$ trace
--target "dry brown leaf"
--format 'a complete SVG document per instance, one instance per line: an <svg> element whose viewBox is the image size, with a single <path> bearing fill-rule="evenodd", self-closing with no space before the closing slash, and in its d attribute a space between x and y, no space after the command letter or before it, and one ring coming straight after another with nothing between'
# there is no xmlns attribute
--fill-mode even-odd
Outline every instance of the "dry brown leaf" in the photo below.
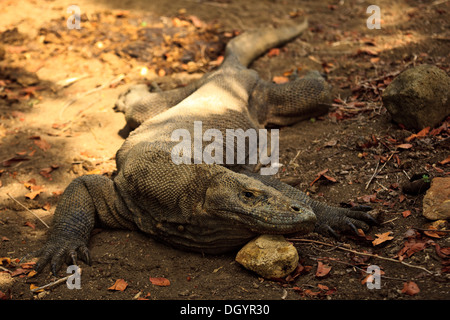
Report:
<svg viewBox="0 0 450 320"><path fill-rule="evenodd" d="M37 276L37 271L33 270L32 270L27 274L27 278L31 278L35 276L36 274Z"/></svg>
<svg viewBox="0 0 450 320"><path fill-rule="evenodd" d="M19 162L25 161L29 160L29 159L23 156L16 156L9 159L3 161L2 164L5 167L9 167Z"/></svg>
<svg viewBox="0 0 450 320"><path fill-rule="evenodd" d="M117 291L123 291L127 288L128 284L127 283L124 279L117 279L113 286L109 287L108 290Z"/></svg>
<svg viewBox="0 0 450 320"><path fill-rule="evenodd" d="M280 49L278 48L274 48L270 49L267 55L269 56L267 57L274 57L279 55L280 53Z"/></svg>
<svg viewBox="0 0 450 320"><path fill-rule="evenodd" d="M327 275L331 270L331 266L324 264L320 261L319 260L317 270L315 275L317 276L315 277L323 277Z"/></svg>
<svg viewBox="0 0 450 320"><path fill-rule="evenodd" d="M57 165L53 165L50 167L41 169L39 173L44 177L50 180L52 180L51 172L52 172L60 166Z"/></svg>
<svg viewBox="0 0 450 320"><path fill-rule="evenodd" d="M150 282L154 285L161 286L168 286L170 285L170 281L168 279L161 277L151 277L149 278Z"/></svg>
<svg viewBox="0 0 450 320"><path fill-rule="evenodd" d="M413 134L405 139L406 142L409 142L415 139L416 138L420 138L424 137L429 133L430 129L430 127L427 127L423 129L416 134Z"/></svg>
<svg viewBox="0 0 450 320"><path fill-rule="evenodd" d="M35 144L41 149L44 151L46 151L50 149L51 147L51 145L45 140L38 136L34 136L29 139L33 139Z"/></svg>
<svg viewBox="0 0 450 320"><path fill-rule="evenodd" d="M102 174L102 170L98 168L96 168L94 169L87 172L86 171L86 175L98 174Z"/></svg>
<svg viewBox="0 0 450 320"><path fill-rule="evenodd" d="M32 223L28 221L23 224L30 227L34 230L35 230L35 225Z"/></svg>
<svg viewBox="0 0 450 320"><path fill-rule="evenodd" d="M34 284L30 284L30 290L33 290L39 288L38 286ZM45 289L40 289L36 291L32 291L36 293L37 293L45 291L43 290Z"/></svg>
<svg viewBox="0 0 450 320"><path fill-rule="evenodd" d="M415 253L425 249L428 244L433 242L432 240L428 239L418 239L411 237L406 241L404 247L397 253L397 257L398 255L400 261L404 259L406 257L410 257Z"/></svg>
<svg viewBox="0 0 450 320"><path fill-rule="evenodd" d="M448 222L445 220L437 220L433 222L425 225L425 229L430 229L423 232L425 234L430 237L435 238L441 238L441 237L446 235L446 233L444 232L438 232L441 230L447 230Z"/></svg>
<svg viewBox="0 0 450 320"><path fill-rule="evenodd" d="M443 165L449 163L450 163L450 156L447 157L447 158L439 162L439 164Z"/></svg>
<svg viewBox="0 0 450 320"><path fill-rule="evenodd" d="M408 149L412 147L412 144L406 143L405 144L401 144L396 146L396 148L404 149Z"/></svg>
<svg viewBox="0 0 450 320"><path fill-rule="evenodd" d="M277 84L281 84L289 82L289 79L285 76L274 76L272 79L273 82Z"/></svg>
<svg viewBox="0 0 450 320"><path fill-rule="evenodd" d="M372 244L375 246L380 244L386 241L391 240L395 237L389 235L393 232L389 231L384 233L378 234L376 234L374 235L378 238L374 240L373 239Z"/></svg>
<svg viewBox="0 0 450 320"><path fill-rule="evenodd" d="M402 216L405 218L411 215L411 211L410 210L406 210L402 212Z"/></svg>
<svg viewBox="0 0 450 320"><path fill-rule="evenodd" d="M404 283L404 286L401 292L408 295L412 296L417 294L421 291L420 290L418 286L415 282L411 281L409 281Z"/></svg>
<svg viewBox="0 0 450 320"><path fill-rule="evenodd" d="M45 191L45 189L41 187L41 188L37 188L30 192L26 194L25 193L25 197L31 200L35 199L39 194ZM35 187L39 187L41 186L33 186Z"/></svg>

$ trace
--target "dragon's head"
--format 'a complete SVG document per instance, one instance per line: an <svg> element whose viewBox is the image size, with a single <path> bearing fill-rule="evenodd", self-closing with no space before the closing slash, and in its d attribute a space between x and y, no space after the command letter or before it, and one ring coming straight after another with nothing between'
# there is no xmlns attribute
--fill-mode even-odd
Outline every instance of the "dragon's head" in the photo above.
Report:
<svg viewBox="0 0 450 320"><path fill-rule="evenodd" d="M209 186L206 192L206 196L203 206L203 210L210 215L214 215L226 220L230 220L235 223L237 228L243 226L247 229L258 234L274 234L307 233L313 231L316 220L316 216L308 205L290 198L284 195L277 190L264 184L259 180L227 170L226 171L213 177Z"/></svg>

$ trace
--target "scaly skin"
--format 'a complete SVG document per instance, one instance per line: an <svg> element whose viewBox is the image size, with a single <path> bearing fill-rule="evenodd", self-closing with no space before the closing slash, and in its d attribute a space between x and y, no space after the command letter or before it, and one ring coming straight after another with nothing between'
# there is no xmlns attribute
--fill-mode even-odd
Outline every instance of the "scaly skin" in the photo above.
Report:
<svg viewBox="0 0 450 320"><path fill-rule="evenodd" d="M323 79L315 75L283 85L275 85L262 80L255 71L246 68L251 61L271 47L282 44L301 33L308 25L304 23L297 26L263 30L242 34L227 45L225 60L221 67L186 87L160 93L150 93L140 84L119 97L116 108L125 113L128 124L134 129L116 155L118 173L114 180L98 175L83 176L76 179L67 187L56 209L52 228L46 243L36 254L41 256L35 268L39 273L49 262L55 275L65 260L76 263L78 257L89 263L88 239L95 225L114 228L138 229L162 241L184 249L212 253L217 253L238 248L258 234L285 234L316 231L334 234L338 231L365 229L375 221L365 212L332 207L308 198L304 193L273 178L253 173L252 168L244 165L192 164L175 164L171 158L171 150L178 142L172 141L171 134L177 129L187 129L193 137L193 121L202 121L203 129L219 129L225 137L226 129L260 129L267 125L287 125L326 112L330 98L329 87Z"/></svg>

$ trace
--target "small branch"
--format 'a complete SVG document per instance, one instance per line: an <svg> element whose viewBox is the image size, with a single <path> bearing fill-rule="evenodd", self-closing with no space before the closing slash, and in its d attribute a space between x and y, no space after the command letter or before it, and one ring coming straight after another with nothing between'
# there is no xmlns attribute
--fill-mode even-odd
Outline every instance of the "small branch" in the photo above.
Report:
<svg viewBox="0 0 450 320"><path fill-rule="evenodd" d="M326 259L329 261L335 262L338 263L343 264L356 269L369 275L373 273L367 271L362 268L347 262L338 260L337 259L333 259L321 258L322 259ZM402 281L406 281L406 279L390 277L384 275L380 275L381 278L393 280ZM319 258L309 256L315 260L319 260Z"/></svg>
<svg viewBox="0 0 450 320"><path fill-rule="evenodd" d="M63 282L68 280L74 274L67 276L59 279L55 281L50 283L43 286L32 289L31 288L31 292L36 292L40 290L48 289L49 288L57 285ZM80 268L79 267L78 271L81 276L82 269Z"/></svg>
<svg viewBox="0 0 450 320"><path fill-rule="evenodd" d="M376 254L364 253L349 249L344 248L339 246L335 248L342 250L354 253L360 255L368 256L384 260L402 264L409 267L420 269L430 274L434 273L425 268L420 266L417 266L398 260L377 255ZM326 246L335 247L335 245L330 244L319 241L306 239L290 238L292 239L288 239L288 241L293 241L293 242L297 241L302 242L308 242L321 244Z"/></svg>
<svg viewBox="0 0 450 320"><path fill-rule="evenodd" d="M125 74L120 74L120 75L113 79L105 83L100 86L93 89L87 91L71 99L67 102L65 104L61 109L59 116L60 120L61 119L63 118L63 114L67 107L74 103L79 99L86 96L104 89L112 84L120 82L121 80L125 78Z"/></svg>
<svg viewBox="0 0 450 320"><path fill-rule="evenodd" d="M377 174L378 172L379 162L378 160L376 167L374 171L374 173L369 180L366 185L365 189L368 189L368 187L373 179Z"/></svg>
<svg viewBox="0 0 450 320"><path fill-rule="evenodd" d="M378 162L374 173L366 185L365 189L367 189L369 186L374 177L380 173L386 165L396 152L397 151L393 151L389 157L384 163L382 167L378 170L379 162Z"/></svg>
<svg viewBox="0 0 450 320"><path fill-rule="evenodd" d="M50 227L42 220L42 219L29 209L20 202L13 197L8 193L6 193L9 198L10 198L17 203L22 207L32 214L41 222L48 228Z"/></svg>

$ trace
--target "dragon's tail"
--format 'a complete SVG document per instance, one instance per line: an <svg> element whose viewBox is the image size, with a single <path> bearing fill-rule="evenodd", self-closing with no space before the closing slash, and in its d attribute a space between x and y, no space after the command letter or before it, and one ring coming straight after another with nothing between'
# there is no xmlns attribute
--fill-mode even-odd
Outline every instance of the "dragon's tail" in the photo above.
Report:
<svg viewBox="0 0 450 320"><path fill-rule="evenodd" d="M225 61L237 59L239 63L246 67L256 58L271 48L278 46L288 41L302 33L308 26L308 22L306 18L301 24L292 26L286 26L278 28L265 28L258 30L243 33L230 41L227 45L225 55Z"/></svg>

